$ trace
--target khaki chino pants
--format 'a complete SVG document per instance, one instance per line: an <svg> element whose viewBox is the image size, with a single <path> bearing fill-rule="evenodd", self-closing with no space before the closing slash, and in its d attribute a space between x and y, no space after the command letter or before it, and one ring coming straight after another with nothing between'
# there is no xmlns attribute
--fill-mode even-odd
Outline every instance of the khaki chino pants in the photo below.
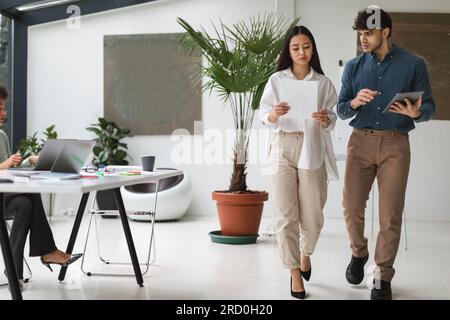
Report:
<svg viewBox="0 0 450 320"><path fill-rule="evenodd" d="M379 217L380 229L378 233L375 252L375 262L377 266L375 273L375 278L385 281L391 281L395 272L393 266L400 240L402 219L410 162L410 147L408 134L399 132L363 129L354 129L348 144L343 200L344 214L350 241L353 257L364 257L368 255L367 240L364 236L364 220L366 204L375 178L377 178L379 191Z"/></svg>
<svg viewBox="0 0 450 320"><path fill-rule="evenodd" d="M269 158L269 164L271 171L269 175L269 186L274 212L273 216L278 247L283 266L290 269L300 268L300 252L307 256L313 255L324 222L323 211L327 196L327 175L324 163L319 170L303 170L297 168L303 144L303 132L287 133L280 131L272 140Z"/></svg>

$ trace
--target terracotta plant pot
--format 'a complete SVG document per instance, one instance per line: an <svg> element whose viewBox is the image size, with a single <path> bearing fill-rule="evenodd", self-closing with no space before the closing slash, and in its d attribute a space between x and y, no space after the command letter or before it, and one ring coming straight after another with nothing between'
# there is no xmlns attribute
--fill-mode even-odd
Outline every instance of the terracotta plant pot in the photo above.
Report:
<svg viewBox="0 0 450 320"><path fill-rule="evenodd" d="M239 194L219 192L212 192L212 199L217 201L217 207L221 228L222 235L229 236L233 236L254 235L258 234L259 227L263 209L264 201L268 200L268 193L264 191L258 193L250 194Z"/></svg>

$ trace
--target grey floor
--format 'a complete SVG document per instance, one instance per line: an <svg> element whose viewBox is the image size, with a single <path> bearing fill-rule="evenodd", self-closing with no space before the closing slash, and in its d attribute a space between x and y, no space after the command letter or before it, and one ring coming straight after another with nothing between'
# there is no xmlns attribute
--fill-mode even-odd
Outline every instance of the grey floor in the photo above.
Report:
<svg viewBox="0 0 450 320"><path fill-rule="evenodd" d="M80 269L81 262L77 262L69 268L65 281L61 284L57 279L59 267L52 273L41 264L38 258L28 258L33 274L32 280L24 286L23 299L168 299L172 300L187 299L275 299L291 299L289 292L289 273L281 267L274 237L262 234L256 244L236 246L212 243L207 232L219 229L217 217L189 217L177 222L156 223L156 260L144 278L144 288L138 287L133 276L123 277L103 276L87 277ZM406 250L403 236L395 265L397 272L392 285L395 299L450 299L450 223L408 221L408 250ZM315 253L312 258L312 277L306 288L309 299L369 299L369 292L364 282L359 286L351 286L345 282L344 272L350 256L343 219L326 219L324 229ZM127 250L119 220L99 219L103 254L113 259L127 259ZM105 266L98 263L95 238L91 238L85 262L87 271L130 272L130 267ZM51 224L59 248L65 249L74 217L54 217ZM130 222L141 261L147 252L149 223ZM87 216L83 222L74 252L82 252L87 227ZM270 219L264 217L260 229L261 234L270 229ZM8 288L0 288L0 299L10 299ZM370 223L368 233L372 259L375 240L371 238ZM373 263L371 258L367 266Z"/></svg>

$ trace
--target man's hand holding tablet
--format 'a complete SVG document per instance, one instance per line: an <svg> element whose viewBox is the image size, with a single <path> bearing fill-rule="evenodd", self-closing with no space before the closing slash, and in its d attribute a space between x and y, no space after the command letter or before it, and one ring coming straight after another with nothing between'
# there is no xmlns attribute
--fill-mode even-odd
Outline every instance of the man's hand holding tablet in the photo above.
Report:
<svg viewBox="0 0 450 320"><path fill-rule="evenodd" d="M412 92L400 93L396 94L389 104L388 104L383 112L391 112L405 115L415 119L419 118L421 115L421 111L419 110L422 104L422 99L423 91L419 91L417 92Z"/></svg>

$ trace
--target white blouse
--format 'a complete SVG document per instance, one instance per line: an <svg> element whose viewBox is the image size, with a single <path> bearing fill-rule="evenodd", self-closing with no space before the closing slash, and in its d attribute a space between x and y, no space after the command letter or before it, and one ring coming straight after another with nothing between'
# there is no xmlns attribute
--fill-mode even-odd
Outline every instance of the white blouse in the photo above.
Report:
<svg viewBox="0 0 450 320"><path fill-rule="evenodd" d="M287 132L304 131L304 139L301 153L298 168L309 170L315 170L319 169L325 160L328 180L338 180L339 176L330 133L334 129L337 117L333 109L337 102L337 98L336 91L331 81L325 76L316 72L311 67L309 74L305 77L304 81L314 81L318 82L318 110L326 109L330 120L330 124L325 130L317 120L312 118L302 121L296 121L288 118L280 119L276 123L271 123L268 119L269 114L275 105L280 102L279 95L279 80L283 78L296 79L290 68L274 73L269 79L266 85L261 99L259 111L260 120L264 127L269 128L270 132L266 146L268 156L270 152L271 144L274 134L281 130Z"/></svg>

